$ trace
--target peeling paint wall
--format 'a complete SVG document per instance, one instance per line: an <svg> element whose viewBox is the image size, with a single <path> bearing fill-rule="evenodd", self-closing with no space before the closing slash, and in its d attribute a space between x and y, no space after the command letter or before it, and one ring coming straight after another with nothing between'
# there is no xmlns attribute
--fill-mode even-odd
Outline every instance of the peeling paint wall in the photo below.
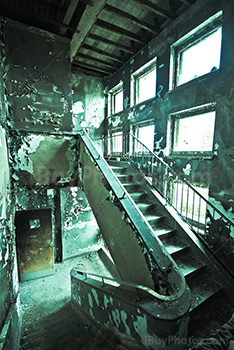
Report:
<svg viewBox="0 0 234 350"><path fill-rule="evenodd" d="M1 330L12 303L18 291L18 282L16 254L14 243L15 243L13 215L13 205L11 189L8 156L8 150L6 140L6 132L0 125L0 157L1 161L0 184L0 283L1 287L0 298L0 330Z"/></svg>
<svg viewBox="0 0 234 350"><path fill-rule="evenodd" d="M110 89L123 79L124 89L124 99L130 100L130 74L153 58L157 56L157 94L155 98L130 108L127 104L123 112L107 118L108 129L121 129L127 132L134 126L140 123L146 123L150 121L155 124L155 152L167 162L173 169L190 182L201 186L209 187L209 200L214 204L234 222L234 187L233 183L234 173L234 140L233 135L234 125L233 110L234 70L233 66L234 50L232 43L234 39L234 4L226 0L219 1L215 0L200 0L174 21L154 39L126 65L111 78L109 84ZM183 36L220 10L223 10L221 66L220 70L194 80L169 91L170 46ZM216 118L214 138L214 153L212 157L195 157L191 155L172 157L167 157L167 127L169 114L216 101ZM215 220L213 227L206 238L210 247L214 249L212 242L216 241L217 247L222 246L223 251L220 257L228 264L234 264L234 249L233 232L222 226L223 224Z"/></svg>
<svg viewBox="0 0 234 350"><path fill-rule="evenodd" d="M136 291L130 290L124 285L116 287L103 284L101 280L93 280L88 277L80 275L75 276L77 272L73 270L71 273L71 295L73 303L84 316L93 324L98 327L111 324L121 332L132 336L139 340L150 350L152 349L159 350L163 349L168 350L185 349L187 344L188 314L187 312L189 305L182 300L173 302L162 302L158 300L152 300L148 299L142 295L140 298Z"/></svg>
<svg viewBox="0 0 234 350"><path fill-rule="evenodd" d="M98 226L87 199L83 191L77 187L73 187L69 188L61 188L61 216L62 234L63 260L84 254L87 254L88 251L92 251L98 249L102 242Z"/></svg>
<svg viewBox="0 0 234 350"><path fill-rule="evenodd" d="M31 187L38 185L53 185L57 184L63 185L71 182L76 171L76 141L74 138L61 136L56 136L52 135L48 136L29 134L21 134L20 136L16 134L11 143L15 143L12 156L14 159L14 178L19 183L19 187L23 187L27 185Z"/></svg>
<svg viewBox="0 0 234 350"><path fill-rule="evenodd" d="M83 129L83 128L88 129L92 139L100 138L104 130L105 126L104 120L105 112L105 102L104 87L104 83L101 79L88 76L81 74L74 75L73 73L72 78L73 100L73 118L74 130L79 131Z"/></svg>
<svg viewBox="0 0 234 350"><path fill-rule="evenodd" d="M72 130L71 96L70 79L69 40L35 28L26 26L6 19L4 27L5 43L6 47L4 61L5 59L5 75L8 102L14 127L20 129L24 129L37 131L54 130Z"/></svg>

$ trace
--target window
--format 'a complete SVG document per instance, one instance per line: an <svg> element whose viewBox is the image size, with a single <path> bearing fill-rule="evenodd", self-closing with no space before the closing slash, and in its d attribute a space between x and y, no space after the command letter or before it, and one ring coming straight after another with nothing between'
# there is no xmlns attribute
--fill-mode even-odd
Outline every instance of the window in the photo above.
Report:
<svg viewBox="0 0 234 350"><path fill-rule="evenodd" d="M119 83L119 84L109 91L108 100L109 98L109 115L121 112L123 109L123 82Z"/></svg>
<svg viewBox="0 0 234 350"><path fill-rule="evenodd" d="M222 18L222 11L209 19L172 45L171 50L171 89L208 73L218 70L220 67L222 32L221 22Z"/></svg>
<svg viewBox="0 0 234 350"><path fill-rule="evenodd" d="M138 127L136 130L136 136L149 150L153 151L154 141L154 125L147 125L149 126ZM137 143L136 142L135 150L136 152L141 151L141 149L137 149L141 146Z"/></svg>
<svg viewBox="0 0 234 350"><path fill-rule="evenodd" d="M123 135L122 131L111 132L109 139L108 137L108 154L122 154L123 150Z"/></svg>
<svg viewBox="0 0 234 350"><path fill-rule="evenodd" d="M187 110L170 115L168 130L169 134L170 152L172 154L185 154L192 153L194 154L201 153L204 155L211 155L213 148L214 129L215 123L215 117L216 113L214 109L216 105L212 104L204 105L193 109Z"/></svg>
<svg viewBox="0 0 234 350"><path fill-rule="evenodd" d="M137 104L154 97L156 94L156 58L155 58L149 62L131 75L131 107L135 104Z"/></svg>
<svg viewBox="0 0 234 350"><path fill-rule="evenodd" d="M30 229L36 229L41 227L40 220L41 219L34 219L29 221L29 225Z"/></svg>

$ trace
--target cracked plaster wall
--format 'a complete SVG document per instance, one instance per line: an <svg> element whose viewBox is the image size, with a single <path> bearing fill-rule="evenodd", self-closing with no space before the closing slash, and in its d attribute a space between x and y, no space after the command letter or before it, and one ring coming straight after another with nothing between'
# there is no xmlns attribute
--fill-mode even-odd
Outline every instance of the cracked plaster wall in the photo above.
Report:
<svg viewBox="0 0 234 350"><path fill-rule="evenodd" d="M234 168L234 140L233 136L234 124L233 96L234 88L234 70L233 66L234 50L232 43L234 39L234 4L226 0L218 1L205 0L207 1L199 1L174 21L154 39L126 65L112 77L109 85L110 89L123 79L124 93L124 101L130 101L130 74L154 57L157 56L157 93L155 98L130 108L129 103L125 105L124 111L107 119L109 129L121 129L127 132L134 125L151 121L155 124L155 152L164 159L176 171L190 182L209 187L209 200L214 204L234 222L234 188L233 184ZM221 60L221 66L220 70L187 83L169 91L170 46L184 35L220 10L223 10L223 30ZM189 156L166 157L167 137L167 124L169 114L212 102L217 102L216 111L216 120L214 138L214 156L209 158ZM214 249L212 242L216 242L217 248L221 243L221 236L224 249L221 258L225 260L226 255L231 256L232 265L234 262L234 241L229 238L234 236L228 228L222 230L222 225L216 220L213 230L208 233L208 244Z"/></svg>

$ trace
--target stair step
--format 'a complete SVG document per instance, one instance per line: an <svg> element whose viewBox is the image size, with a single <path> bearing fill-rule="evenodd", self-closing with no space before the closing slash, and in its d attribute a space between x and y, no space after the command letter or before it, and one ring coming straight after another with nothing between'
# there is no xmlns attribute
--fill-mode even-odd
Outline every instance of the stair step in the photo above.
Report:
<svg viewBox="0 0 234 350"><path fill-rule="evenodd" d="M182 266L184 267L179 266L180 270L186 279L187 283L189 283L189 279L193 276L194 276L204 270L206 266L204 265L199 266L201 267L189 266Z"/></svg>
<svg viewBox="0 0 234 350"><path fill-rule="evenodd" d="M117 174L116 173L117 177L121 183L134 183L133 179L133 175L127 174Z"/></svg>
<svg viewBox="0 0 234 350"><path fill-rule="evenodd" d="M137 202L136 204L138 208L143 214L147 215L153 213L151 212L155 212L156 207L155 204L151 204L143 202Z"/></svg>
<svg viewBox="0 0 234 350"><path fill-rule="evenodd" d="M132 192L136 192L140 189L140 185L136 183L122 183L122 184L129 193L130 195Z"/></svg>
<svg viewBox="0 0 234 350"><path fill-rule="evenodd" d="M176 235L176 230L171 229L167 228L158 228L153 230L153 234L161 239L165 237L170 237L174 235L175 233Z"/></svg>
<svg viewBox="0 0 234 350"><path fill-rule="evenodd" d="M222 289L220 285L217 282L213 281L207 273L202 273L201 275L197 275L196 278L192 278L189 282L189 286L192 292L192 300L191 307L190 311L193 311L202 305L209 299L215 297L217 293L219 293Z"/></svg>
<svg viewBox="0 0 234 350"><path fill-rule="evenodd" d="M127 168L125 167L111 166L112 171L116 174L120 174L124 172L125 173Z"/></svg>
<svg viewBox="0 0 234 350"><path fill-rule="evenodd" d="M163 216L159 216L151 214L145 214L144 216L146 220L150 225L153 229L155 227L160 223L161 223L162 219L163 221L165 217Z"/></svg>
<svg viewBox="0 0 234 350"><path fill-rule="evenodd" d="M136 202L147 198L148 194L146 192L142 191L143 192L134 192L130 194L131 198Z"/></svg>
<svg viewBox="0 0 234 350"><path fill-rule="evenodd" d="M113 160L107 160L107 162L111 168L112 166L116 167L120 167L125 168L129 167L129 163L127 161L119 160L121 161Z"/></svg>

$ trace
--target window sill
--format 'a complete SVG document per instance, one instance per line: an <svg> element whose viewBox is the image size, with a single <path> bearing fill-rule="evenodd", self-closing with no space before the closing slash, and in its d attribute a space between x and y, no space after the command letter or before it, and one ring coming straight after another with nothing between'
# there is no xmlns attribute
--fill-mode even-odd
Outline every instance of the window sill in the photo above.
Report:
<svg viewBox="0 0 234 350"><path fill-rule="evenodd" d="M214 158L215 154L212 152L178 152L174 152L166 157L168 158L166 159L172 159L185 158L202 159L212 160Z"/></svg>

